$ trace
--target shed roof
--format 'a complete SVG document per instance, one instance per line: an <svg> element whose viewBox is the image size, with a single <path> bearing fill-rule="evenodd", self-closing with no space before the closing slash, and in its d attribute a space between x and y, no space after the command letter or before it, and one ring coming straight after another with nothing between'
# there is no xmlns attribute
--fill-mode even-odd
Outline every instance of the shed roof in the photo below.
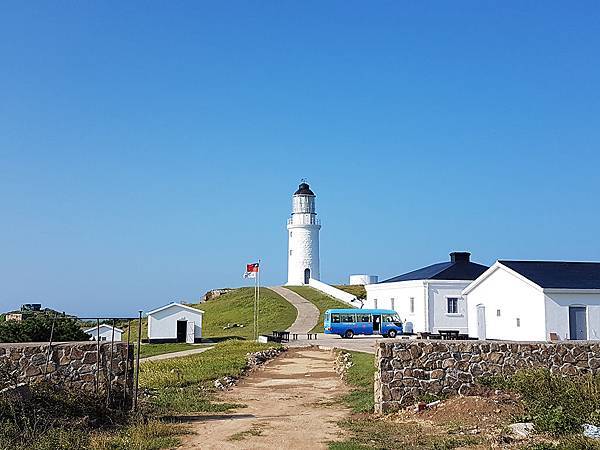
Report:
<svg viewBox="0 0 600 450"><path fill-rule="evenodd" d="M84 330L85 334L86 333L92 332L97 330L97 328L95 325L94 327ZM100 324L99 327L101 328L105 328L112 329L112 326L111 326L107 324ZM122 333L124 332L123 330L116 327L114 327L114 330L118 332Z"/></svg>
<svg viewBox="0 0 600 450"><path fill-rule="evenodd" d="M171 303L155 309L147 313L147 315L151 315L153 314L170 308L177 307L188 310L195 313L204 314L204 311L185 305L175 302Z"/></svg>
<svg viewBox="0 0 600 450"><path fill-rule="evenodd" d="M600 262L545 261L529 261L499 260L498 262L533 282L542 288L547 289L600 289Z"/></svg>

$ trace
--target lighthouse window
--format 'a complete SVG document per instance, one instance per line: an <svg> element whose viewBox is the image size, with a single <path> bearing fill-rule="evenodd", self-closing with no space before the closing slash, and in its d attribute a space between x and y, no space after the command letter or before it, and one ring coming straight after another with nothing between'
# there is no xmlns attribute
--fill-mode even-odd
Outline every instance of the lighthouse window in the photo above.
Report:
<svg viewBox="0 0 600 450"><path fill-rule="evenodd" d="M292 236L292 232L290 230L290 239Z"/></svg>
<svg viewBox="0 0 600 450"><path fill-rule="evenodd" d="M289 250L289 255L291 256L293 251L291 250Z"/></svg>

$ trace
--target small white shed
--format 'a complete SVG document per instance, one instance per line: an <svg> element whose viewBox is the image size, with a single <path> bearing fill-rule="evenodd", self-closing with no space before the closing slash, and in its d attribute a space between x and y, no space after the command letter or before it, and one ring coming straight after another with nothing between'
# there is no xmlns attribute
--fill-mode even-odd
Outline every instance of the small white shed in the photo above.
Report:
<svg viewBox="0 0 600 450"><path fill-rule="evenodd" d="M150 343L166 343L185 342L189 343L200 342L202 335L202 319L204 311L193 308L189 306L178 303L172 303L156 309L148 313L148 339Z"/></svg>
<svg viewBox="0 0 600 450"><path fill-rule="evenodd" d="M122 330L114 326L114 341L113 338L113 327L109 325L101 323L99 327L92 327L83 331L90 336L90 340L97 341L98 332L99 330L100 341L107 341L120 342L122 339L123 330Z"/></svg>
<svg viewBox="0 0 600 450"><path fill-rule="evenodd" d="M600 340L600 263L590 262L546 261L519 261L499 260L462 291L467 298L468 310L468 331L470 338L529 341L566 340Z"/></svg>

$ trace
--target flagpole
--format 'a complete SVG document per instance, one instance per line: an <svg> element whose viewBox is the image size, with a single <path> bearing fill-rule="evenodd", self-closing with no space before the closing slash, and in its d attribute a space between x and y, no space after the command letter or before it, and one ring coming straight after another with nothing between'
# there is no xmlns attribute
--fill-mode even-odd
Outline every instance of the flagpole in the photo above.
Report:
<svg viewBox="0 0 600 450"><path fill-rule="evenodd" d="M257 338L256 338L258 341L259 327L259 323L260 301L260 277L261 265L261 261L259 258L258 262L257 283L257 307L256 318Z"/></svg>
<svg viewBox="0 0 600 450"><path fill-rule="evenodd" d="M254 296L253 309L253 337L256 341L257 337L257 328L256 319L257 289L257 280L255 276Z"/></svg>

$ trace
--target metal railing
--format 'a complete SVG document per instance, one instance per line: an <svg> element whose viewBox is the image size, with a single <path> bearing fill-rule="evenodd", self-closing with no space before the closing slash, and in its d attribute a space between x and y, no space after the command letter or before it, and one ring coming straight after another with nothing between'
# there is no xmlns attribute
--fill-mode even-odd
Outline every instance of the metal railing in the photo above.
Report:
<svg viewBox="0 0 600 450"><path fill-rule="evenodd" d="M304 216L296 215L298 216L293 216L287 220L287 224L290 225L321 225L321 220L313 216L307 218Z"/></svg>

